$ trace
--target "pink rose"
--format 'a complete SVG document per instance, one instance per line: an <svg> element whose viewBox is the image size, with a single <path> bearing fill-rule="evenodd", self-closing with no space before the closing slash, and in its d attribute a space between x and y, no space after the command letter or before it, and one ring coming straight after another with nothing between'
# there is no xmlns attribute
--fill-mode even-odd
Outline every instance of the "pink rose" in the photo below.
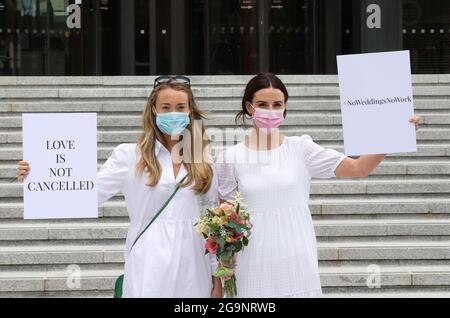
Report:
<svg viewBox="0 0 450 318"><path fill-rule="evenodd" d="M233 213L230 215L230 219L233 220L236 224L240 225L245 224L245 222L237 213Z"/></svg>
<svg viewBox="0 0 450 318"><path fill-rule="evenodd" d="M221 209L225 211L227 210L231 210L234 209L234 206L226 202L224 202L218 207Z"/></svg>
<svg viewBox="0 0 450 318"><path fill-rule="evenodd" d="M207 249L209 253L214 254L216 253L220 245L212 238L210 238L206 241L205 246L206 250Z"/></svg>

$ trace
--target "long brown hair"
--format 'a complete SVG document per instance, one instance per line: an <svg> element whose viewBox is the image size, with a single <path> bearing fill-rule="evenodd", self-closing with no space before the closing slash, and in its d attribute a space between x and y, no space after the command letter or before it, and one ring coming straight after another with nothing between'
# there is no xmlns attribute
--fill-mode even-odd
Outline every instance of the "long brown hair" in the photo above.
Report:
<svg viewBox="0 0 450 318"><path fill-rule="evenodd" d="M156 125L156 117L151 109L156 106L158 95L162 90L171 89L184 92L188 95L190 114L190 123L187 128L189 130L191 138L190 143L192 149L188 149L187 152L193 153L193 148L195 144L194 139L198 134L198 132L193 133L194 120L204 120L206 116L205 112L201 110L193 95L193 93L189 86L175 81L171 81L159 85L154 89L149 97L142 117L143 131L142 135L138 138L138 149L141 155L136 170L137 175L142 177L145 171L149 178L148 186L153 187L158 183L161 177L162 169L160 164L156 157L155 151L156 139L167 148L168 148L163 134ZM201 141L202 159L200 163L193 162L193 159L188 162L182 161L188 173L188 177L180 186L184 188L193 184L193 190L198 194L206 193L210 188L213 176L213 171L204 154L207 154L204 150L211 142L206 136L204 126L202 122L201 129Z"/></svg>

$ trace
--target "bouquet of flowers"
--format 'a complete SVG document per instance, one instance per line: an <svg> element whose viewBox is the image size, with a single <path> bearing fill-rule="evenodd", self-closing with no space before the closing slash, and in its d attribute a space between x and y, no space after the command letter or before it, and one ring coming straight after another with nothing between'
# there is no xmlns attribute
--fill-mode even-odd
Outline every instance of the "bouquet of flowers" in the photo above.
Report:
<svg viewBox="0 0 450 318"><path fill-rule="evenodd" d="M234 264L233 259L236 254L248 245L252 226L250 222L250 214L242 204L240 195L238 193L232 201L227 201L214 208L208 208L195 225L198 233L202 235L206 239L205 248L205 254L215 254L219 263L219 267L214 276L225 280L224 285L225 291L228 297L233 297L237 296L236 279L234 271Z"/></svg>

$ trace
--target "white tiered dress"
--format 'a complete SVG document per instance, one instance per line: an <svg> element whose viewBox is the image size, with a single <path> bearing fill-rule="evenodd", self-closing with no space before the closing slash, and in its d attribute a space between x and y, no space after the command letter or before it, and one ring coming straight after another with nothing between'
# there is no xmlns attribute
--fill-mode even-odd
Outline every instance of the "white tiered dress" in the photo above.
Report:
<svg viewBox="0 0 450 318"><path fill-rule="evenodd" d="M319 274L316 238L309 206L310 178L331 178L336 177L334 172L338 165L346 158L344 154L332 149L326 149L315 143L308 134L300 137L286 137L278 148L266 151L252 150L241 143L227 149L217 158L216 167L219 179L219 194L221 199L231 199L238 190L250 212L253 225L249 246L237 256L237 297L263 298L270 297L321 297L322 293Z"/></svg>
<svg viewBox="0 0 450 318"><path fill-rule="evenodd" d="M180 182L187 172L182 165L175 180L170 152L158 141L155 146L155 152L162 168L162 174L159 182L154 188L146 185L148 179L137 178L135 169L138 158L135 144L122 144L117 147L98 173L98 199L99 205L121 191L124 195L130 219L130 223L125 246L125 272L123 290L123 297L170 298L183 298L187 297L198 298L210 298L212 286L212 276L217 267L215 257L204 254L204 240L195 230L194 223L204 208L214 206L218 204L217 187L217 178L214 177L211 188L206 195L196 195L191 188L180 188L170 203L158 218L131 249L133 243L138 235L168 198L176 186L176 182Z"/></svg>

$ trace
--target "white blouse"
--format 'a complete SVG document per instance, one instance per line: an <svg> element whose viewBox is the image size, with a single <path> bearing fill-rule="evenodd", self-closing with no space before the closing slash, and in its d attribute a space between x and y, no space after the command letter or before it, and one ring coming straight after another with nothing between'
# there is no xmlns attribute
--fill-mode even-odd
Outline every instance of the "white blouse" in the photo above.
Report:
<svg viewBox="0 0 450 318"><path fill-rule="evenodd" d="M237 297L318 297L322 296L318 264L316 237L309 207L310 183L311 178L335 178L335 169L347 156L332 149L326 149L315 143L309 135L298 137L285 137L279 148L263 151L252 150L241 143L227 149L218 158L216 164L219 180L219 194L221 199L231 199L238 190L251 213L251 220L253 227L249 245L237 258Z"/></svg>
<svg viewBox="0 0 450 318"><path fill-rule="evenodd" d="M173 166L170 153L158 140L154 149L162 169L161 179L155 187L147 187L148 177L137 178L136 173L136 167L139 157L136 144L122 144L116 147L113 152L98 173L98 202L101 204L118 193L123 193L125 200L130 220L130 224L125 245L125 276L123 288L123 297L210 297L212 285L212 276L217 267L217 262L214 256L205 255L204 240L196 231L194 225L200 214L205 208L217 205L218 201L217 192L217 178L214 176L211 188L207 194L197 196L191 188L180 188L176 195L162 213L137 242L135 246L131 249L133 242L172 193L176 185L188 173L182 164L176 179L174 175Z"/></svg>

